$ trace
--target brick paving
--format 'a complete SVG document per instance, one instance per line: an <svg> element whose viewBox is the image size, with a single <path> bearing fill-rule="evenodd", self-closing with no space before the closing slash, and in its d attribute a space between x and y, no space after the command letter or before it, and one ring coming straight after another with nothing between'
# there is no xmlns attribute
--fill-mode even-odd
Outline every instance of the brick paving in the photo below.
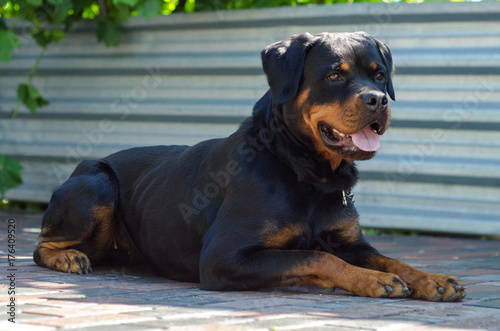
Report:
<svg viewBox="0 0 500 331"><path fill-rule="evenodd" d="M242 331L269 330L407 330L429 331L434 330L500 330L500 240L488 240L422 236L367 236L371 243L384 254L403 260L426 271L457 275L467 284L467 297L461 303L436 303L405 299L376 299L356 297L339 290L334 292L310 287L295 287L246 292L223 292L201 291L196 283L183 283L159 277L152 271L142 268L94 267L94 273L82 276L57 272L36 266L32 259L32 252L37 242L41 214L25 214L14 216L16 227L14 271L9 270L7 226L9 215L3 214L0 218L0 304L3 308L0 320L0 330L56 330L60 329L83 330L190 330ZM9 321L11 298L15 298L15 325ZM9 278L11 271L15 273L15 280L12 284ZM12 285L15 285L15 295L8 295Z"/></svg>

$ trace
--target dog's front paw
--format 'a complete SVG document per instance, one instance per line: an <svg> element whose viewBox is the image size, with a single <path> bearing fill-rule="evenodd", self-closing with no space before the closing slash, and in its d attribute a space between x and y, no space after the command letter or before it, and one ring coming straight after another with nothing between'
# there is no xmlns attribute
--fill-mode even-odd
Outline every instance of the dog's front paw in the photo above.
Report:
<svg viewBox="0 0 500 331"><path fill-rule="evenodd" d="M398 276L395 274L369 270L371 271L365 271L365 273L360 279L355 282L356 285L351 290L353 293L360 296L380 298L388 297L393 298L402 298L410 295L411 291L405 282Z"/></svg>
<svg viewBox="0 0 500 331"><path fill-rule="evenodd" d="M466 291L465 284L455 277L438 274L422 273L424 274L408 284L413 292L412 297L425 300L432 301L457 302L462 300L466 295Z"/></svg>
<svg viewBox="0 0 500 331"><path fill-rule="evenodd" d="M92 269L90 261L86 254L77 250L73 249L67 250L52 250L46 261L48 267L52 269L64 272L70 273L87 274L92 271Z"/></svg>

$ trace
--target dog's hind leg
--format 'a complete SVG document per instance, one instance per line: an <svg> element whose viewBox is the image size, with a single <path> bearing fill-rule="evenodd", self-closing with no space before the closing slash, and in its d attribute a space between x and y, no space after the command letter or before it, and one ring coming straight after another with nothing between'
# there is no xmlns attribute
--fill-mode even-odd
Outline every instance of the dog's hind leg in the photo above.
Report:
<svg viewBox="0 0 500 331"><path fill-rule="evenodd" d="M43 217L39 243L33 254L34 260L38 265L63 272L80 273L87 273L92 271L91 264L105 258L112 246L116 246L116 235L123 232L117 231L118 225L114 216L114 210L117 204L118 188L115 179L109 166L99 161L83 161L75 170L71 177L54 192L47 210Z"/></svg>

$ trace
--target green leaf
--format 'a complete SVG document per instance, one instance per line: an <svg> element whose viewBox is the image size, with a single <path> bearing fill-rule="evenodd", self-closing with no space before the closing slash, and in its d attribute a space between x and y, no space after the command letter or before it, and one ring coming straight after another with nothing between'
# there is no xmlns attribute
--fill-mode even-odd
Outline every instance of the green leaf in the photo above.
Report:
<svg viewBox="0 0 500 331"><path fill-rule="evenodd" d="M26 0L27 3L33 6L36 6L37 7L42 5L42 0Z"/></svg>
<svg viewBox="0 0 500 331"><path fill-rule="evenodd" d="M0 194L3 199L6 191L15 187L22 184L21 172L23 168L21 164L8 156L2 155L0 158Z"/></svg>
<svg viewBox="0 0 500 331"><path fill-rule="evenodd" d="M73 9L73 4L71 1L65 0L67 1L61 1L61 4L57 5L54 5L52 10L51 11L50 19L49 19L51 23L56 24L61 24L65 21L68 16L68 14L69 10Z"/></svg>
<svg viewBox="0 0 500 331"><path fill-rule="evenodd" d="M18 100L24 104L32 113L36 113L37 109L44 106L50 104L39 92L33 85L28 83L29 84L21 84L18 86L17 93Z"/></svg>
<svg viewBox="0 0 500 331"><path fill-rule="evenodd" d="M58 5L58 6L62 5L65 1L66 0L46 0L50 3L54 5ZM68 0L67 2L69 2Z"/></svg>
<svg viewBox="0 0 500 331"><path fill-rule="evenodd" d="M84 9L90 7L93 2L93 0L71 0L73 7L75 13L80 13L84 11Z"/></svg>
<svg viewBox="0 0 500 331"><path fill-rule="evenodd" d="M42 47L46 47L49 43L54 42L56 42L60 40L64 37L65 33L64 31L60 30L46 30L41 28L37 28L32 31L32 34L36 42Z"/></svg>
<svg viewBox="0 0 500 331"><path fill-rule="evenodd" d="M117 14L115 20L116 22L121 23L126 22L129 20L130 14L130 7L129 7L125 5L121 4L117 6L116 5Z"/></svg>
<svg viewBox="0 0 500 331"><path fill-rule="evenodd" d="M53 42L57 42L62 39L65 35L65 32L61 30L52 30L51 33L51 38Z"/></svg>
<svg viewBox="0 0 500 331"><path fill-rule="evenodd" d="M7 30L0 30L0 61L7 62L11 59L11 54L14 49L19 47L19 41L17 37L13 31Z"/></svg>
<svg viewBox="0 0 500 331"><path fill-rule="evenodd" d="M161 12L162 2L161 0L142 0L140 4L139 5L138 11L138 15L140 15L147 18L151 18L155 16Z"/></svg>
<svg viewBox="0 0 500 331"><path fill-rule="evenodd" d="M113 0L112 2L114 6L121 4L123 4L132 7L136 5L140 0Z"/></svg>
<svg viewBox="0 0 500 331"><path fill-rule="evenodd" d="M33 37L39 46L43 48L47 46L52 40L51 35L49 30L46 30L41 28L37 28L31 31Z"/></svg>
<svg viewBox="0 0 500 331"><path fill-rule="evenodd" d="M0 7L3 7L7 4L8 0L0 0Z"/></svg>
<svg viewBox="0 0 500 331"><path fill-rule="evenodd" d="M118 45L121 39L123 31L120 25L108 19L99 21L97 31L97 37L99 42L104 41L106 46L114 46Z"/></svg>

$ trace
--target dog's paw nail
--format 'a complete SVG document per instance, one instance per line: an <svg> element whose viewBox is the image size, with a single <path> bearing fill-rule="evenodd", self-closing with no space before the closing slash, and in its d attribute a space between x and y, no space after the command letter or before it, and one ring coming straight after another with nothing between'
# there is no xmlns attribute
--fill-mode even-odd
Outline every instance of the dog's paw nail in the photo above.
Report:
<svg viewBox="0 0 500 331"><path fill-rule="evenodd" d="M84 269L83 272L86 276L89 272L88 271L88 270L89 269Z"/></svg>
<svg viewBox="0 0 500 331"><path fill-rule="evenodd" d="M406 286L402 288L402 290L405 295L409 295L411 294L411 290L407 287Z"/></svg>
<svg viewBox="0 0 500 331"><path fill-rule="evenodd" d="M455 293L450 296L451 297L446 298L446 301L450 301L451 302L456 301L460 298L459 297L457 293Z"/></svg>
<svg viewBox="0 0 500 331"><path fill-rule="evenodd" d="M386 292L389 293L393 292L393 291L392 287L391 287L387 285L385 287Z"/></svg>
<svg viewBox="0 0 500 331"><path fill-rule="evenodd" d="M444 288L440 287L438 287L437 291L439 292L437 293L443 294L445 292Z"/></svg>
<svg viewBox="0 0 500 331"><path fill-rule="evenodd" d="M78 269L77 273L80 275L84 274L83 273L81 269Z"/></svg>
<svg viewBox="0 0 500 331"><path fill-rule="evenodd" d="M67 273L71 273L71 269L69 268L68 267Z"/></svg>
<svg viewBox="0 0 500 331"><path fill-rule="evenodd" d="M457 285L453 288L457 291L465 290L465 287L460 285Z"/></svg>

